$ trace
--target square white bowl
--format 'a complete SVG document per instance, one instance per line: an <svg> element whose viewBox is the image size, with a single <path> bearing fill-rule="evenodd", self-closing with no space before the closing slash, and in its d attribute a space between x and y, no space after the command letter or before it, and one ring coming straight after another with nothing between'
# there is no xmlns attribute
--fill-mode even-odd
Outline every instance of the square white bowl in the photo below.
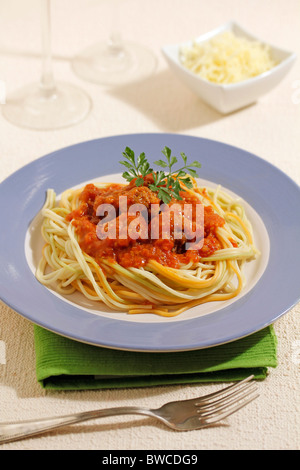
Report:
<svg viewBox="0 0 300 470"><path fill-rule="evenodd" d="M257 101L259 97L265 94L275 87L281 81L291 68L296 59L296 54L292 52L278 48L259 39L234 22L231 21L193 40L178 44L162 46L162 51L170 67L178 77L183 82L199 96L202 100L222 114L227 114L242 108ZM233 32L237 36L258 41L269 46L271 56L278 64L268 71L257 76L234 84L217 84L204 79L193 72L188 70L180 61L180 51L182 47L190 47L195 41L198 43L203 43L208 41L215 36L228 30Z"/></svg>

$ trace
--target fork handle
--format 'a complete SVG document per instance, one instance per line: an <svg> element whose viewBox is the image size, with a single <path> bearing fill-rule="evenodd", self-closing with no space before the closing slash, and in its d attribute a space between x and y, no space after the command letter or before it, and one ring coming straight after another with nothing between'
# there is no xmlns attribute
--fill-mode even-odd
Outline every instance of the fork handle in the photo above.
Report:
<svg viewBox="0 0 300 470"><path fill-rule="evenodd" d="M13 441L30 436L42 433L65 426L85 421L103 417L128 414L137 414L141 415L154 416L151 410L141 408L132 406L126 407L117 407L77 413L68 415L23 421L12 423L14 422L9 422L0 424L0 443L10 442Z"/></svg>

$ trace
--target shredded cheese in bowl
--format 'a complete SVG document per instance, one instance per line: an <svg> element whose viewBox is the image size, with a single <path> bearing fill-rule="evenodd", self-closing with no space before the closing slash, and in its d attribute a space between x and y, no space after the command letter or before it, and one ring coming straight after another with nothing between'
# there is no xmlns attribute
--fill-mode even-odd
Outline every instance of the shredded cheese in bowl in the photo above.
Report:
<svg viewBox="0 0 300 470"><path fill-rule="evenodd" d="M230 84L243 81L264 73L274 67L277 63L271 58L269 47L257 41L251 41L243 37L239 37L230 31L225 31L208 41L203 43L194 42L191 47L185 47L181 49L180 54L181 63L189 70L209 81L219 84Z"/></svg>

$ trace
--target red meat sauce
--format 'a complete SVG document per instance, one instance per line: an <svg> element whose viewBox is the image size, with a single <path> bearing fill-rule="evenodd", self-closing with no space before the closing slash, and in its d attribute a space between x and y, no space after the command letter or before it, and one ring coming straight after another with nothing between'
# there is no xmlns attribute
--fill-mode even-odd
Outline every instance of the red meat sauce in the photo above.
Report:
<svg viewBox="0 0 300 470"><path fill-rule="evenodd" d="M169 225L168 238L163 238L164 226L162 222L162 215L159 211L153 216L145 217L145 213L136 213L132 217L122 210L120 214L120 196L126 196L127 210L135 204L142 204L146 212L150 213L153 206L162 207L161 202L156 193L147 186L152 182L146 177L143 186L136 187L134 179L129 185L111 184L103 188L99 188L92 184L87 184L80 195L80 204L77 209L67 215L66 219L74 225L80 246L83 251L92 257L99 263L103 258L115 261L125 268L132 267L138 268L146 265L152 259L165 266L175 268L190 262L198 262L204 257L209 256L222 247L216 235L217 228L223 226L225 222L223 218L216 214L211 206L204 206L203 218L201 220L203 232L203 238L200 249L185 249L186 241L185 235L188 231L182 234L182 238L180 239L174 235L183 230L178 224L178 220L171 216ZM115 223L117 236L113 238L105 237L100 239L97 230L97 225L105 218L97 215L97 208L102 204L110 204L115 211ZM180 194L182 200L173 200L168 204L169 208L175 203L181 207L185 204L190 204L193 210L188 219L182 210L184 225L194 231L196 227L196 205L201 203L197 197L183 190ZM140 214L144 215L139 219L144 222L138 225L139 233L139 238L130 236L130 230L131 222ZM159 233L155 239L151 238L151 233L155 226ZM128 223L124 227L125 216Z"/></svg>

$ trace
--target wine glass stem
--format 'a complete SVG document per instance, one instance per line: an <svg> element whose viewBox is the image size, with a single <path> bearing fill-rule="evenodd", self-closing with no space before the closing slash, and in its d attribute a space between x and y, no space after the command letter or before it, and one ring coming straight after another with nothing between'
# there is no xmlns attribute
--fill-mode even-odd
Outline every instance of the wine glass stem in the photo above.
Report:
<svg viewBox="0 0 300 470"><path fill-rule="evenodd" d="M40 84L41 91L45 97L49 97L54 93L55 87L55 82L53 73L52 68L52 62L51 39L51 9L50 4L51 0L42 0L42 61L42 73L41 77Z"/></svg>
<svg viewBox="0 0 300 470"><path fill-rule="evenodd" d="M112 19L111 32L108 43L109 49L110 49L112 53L117 53L121 52L123 48L123 44L120 31L119 22L119 15L118 0L113 0L112 3Z"/></svg>

